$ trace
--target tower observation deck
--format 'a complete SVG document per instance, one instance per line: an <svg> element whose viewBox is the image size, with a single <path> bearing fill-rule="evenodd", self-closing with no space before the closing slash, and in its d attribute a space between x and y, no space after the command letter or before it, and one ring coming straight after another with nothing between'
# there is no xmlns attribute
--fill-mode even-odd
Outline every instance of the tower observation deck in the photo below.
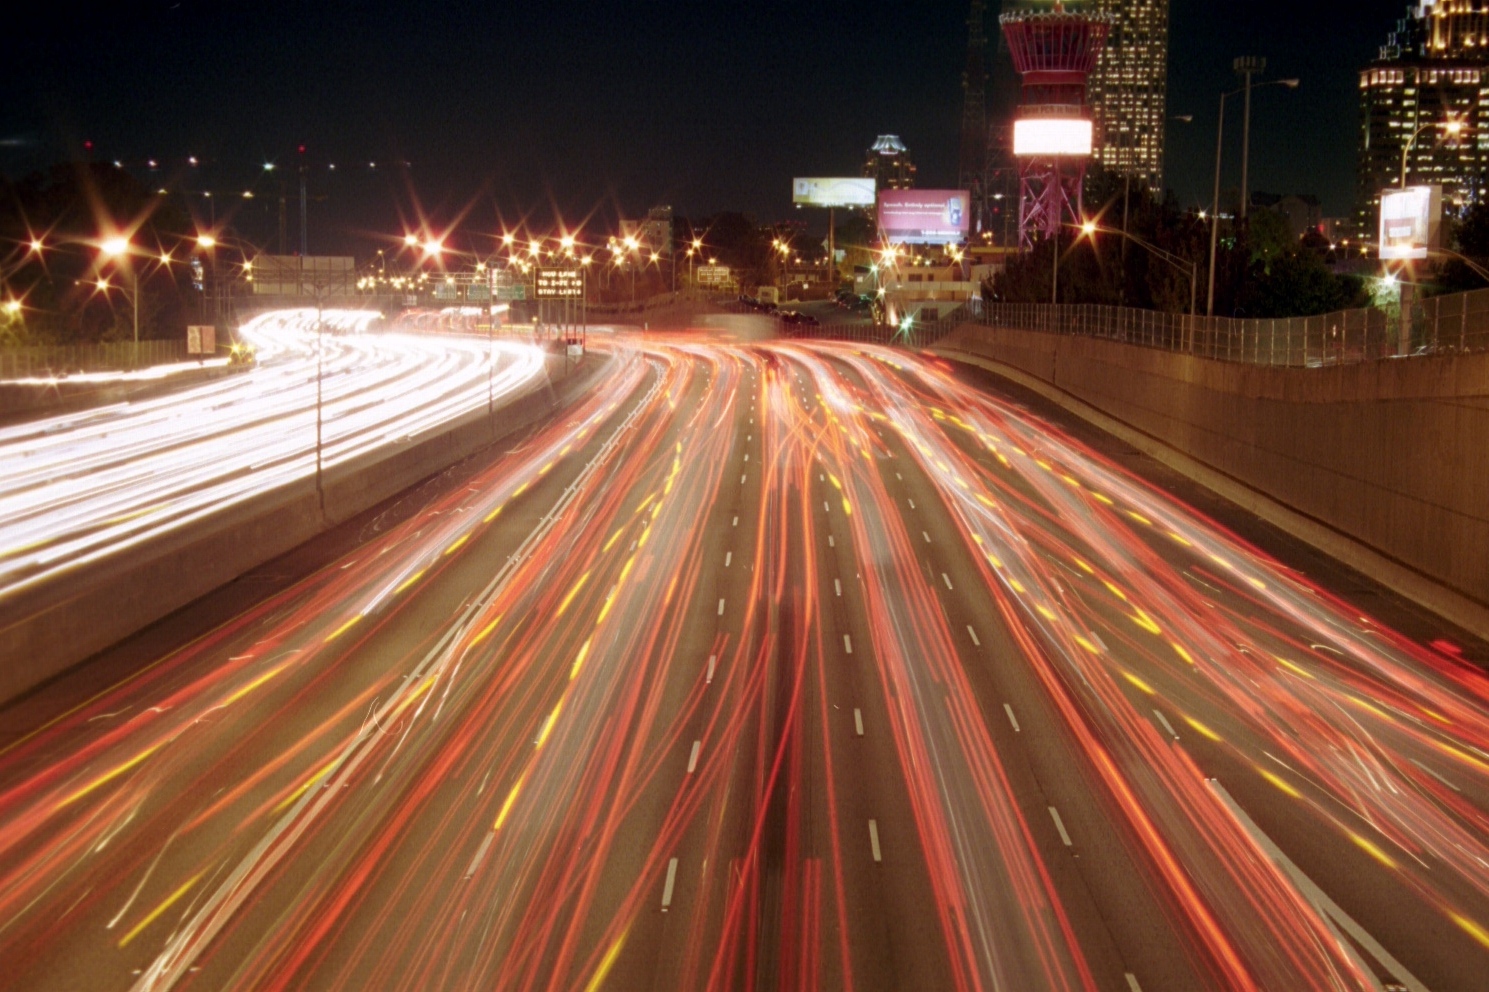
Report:
<svg viewBox="0 0 1489 992"><path fill-rule="evenodd" d="M1056 2L1052 11L1004 13L1000 19L1013 63L1022 80L1022 92L1014 127L1014 154L1020 166L1020 244L1031 248L1037 237L1056 237L1063 223L1081 223L1082 186L1093 149L1093 120L1087 100L1088 81L1111 29L1111 20L1103 15L1067 11L1062 3Z"/></svg>

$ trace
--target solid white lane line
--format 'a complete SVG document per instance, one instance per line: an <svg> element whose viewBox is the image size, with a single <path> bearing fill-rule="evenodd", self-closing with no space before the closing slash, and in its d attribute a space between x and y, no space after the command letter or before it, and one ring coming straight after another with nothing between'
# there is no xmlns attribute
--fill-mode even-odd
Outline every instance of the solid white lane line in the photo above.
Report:
<svg viewBox="0 0 1489 992"><path fill-rule="evenodd" d="M726 557L725 566L727 568L731 566L732 560L732 551L726 553Z"/></svg>
<svg viewBox="0 0 1489 992"><path fill-rule="evenodd" d="M878 863L882 862L882 858L879 838L876 820L870 819L868 822L871 845L872 856L874 861Z"/></svg>
<svg viewBox="0 0 1489 992"><path fill-rule="evenodd" d="M942 575L943 580L948 590L952 590L953 586L947 574L943 572Z"/></svg>
<svg viewBox="0 0 1489 992"><path fill-rule="evenodd" d="M717 659L717 655L711 655L708 662L706 680L706 684L711 684L714 676L716 663Z"/></svg>
<svg viewBox="0 0 1489 992"><path fill-rule="evenodd" d="M692 746L687 770L688 774L694 774L701 749L701 741L695 741Z"/></svg>
<svg viewBox="0 0 1489 992"><path fill-rule="evenodd" d="M720 616L724 615L725 609L725 599L720 597L718 604L718 615Z"/></svg>
<svg viewBox="0 0 1489 992"><path fill-rule="evenodd" d="M1072 841L1066 829L1062 819L1056 807L1050 806L1048 808L1054 822L1064 845L1068 847L1073 846Z"/></svg>
<svg viewBox="0 0 1489 992"><path fill-rule="evenodd" d="M1154 714L1164 728L1174 740L1179 740L1179 735L1161 711L1155 709Z"/></svg>
<svg viewBox="0 0 1489 992"><path fill-rule="evenodd" d="M661 908L664 913L668 911L672 902L674 890L678 859L673 857L669 862L664 888Z"/></svg>
<svg viewBox="0 0 1489 992"><path fill-rule="evenodd" d="M923 536L925 543L932 543L931 538L928 532L923 531Z"/></svg>
<svg viewBox="0 0 1489 992"><path fill-rule="evenodd" d="M1136 977L1133 973L1129 972L1125 974L1126 981L1130 992L1142 992L1142 989Z"/></svg>
<svg viewBox="0 0 1489 992"><path fill-rule="evenodd" d="M471 879L483 860L489 848L495 837L495 831L490 831L486 835L477 852L470 864L464 877L465 881Z"/></svg>
<svg viewBox="0 0 1489 992"><path fill-rule="evenodd" d="M842 595L842 587L840 579L834 579L834 584L836 596L841 597Z"/></svg>
<svg viewBox="0 0 1489 992"><path fill-rule="evenodd" d="M845 653L851 655L853 652L851 638L849 635L845 634L843 638L845 649Z"/></svg>
<svg viewBox="0 0 1489 992"><path fill-rule="evenodd" d="M1342 910L1321 888L1302 872L1256 824L1217 779L1208 779L1207 784L1262 849L1285 873L1305 898L1342 929L1382 965L1410 992L1429 992L1428 988L1398 961L1366 931ZM1361 971L1369 975L1373 971L1362 961L1358 961ZM1353 955L1347 941L1340 939L1338 944Z"/></svg>
<svg viewBox="0 0 1489 992"><path fill-rule="evenodd" d="M968 624L967 629L970 636L976 646L980 646L981 642L974 628Z"/></svg>
<svg viewBox="0 0 1489 992"><path fill-rule="evenodd" d="M864 729L861 709L855 707L854 712L854 717L856 734L859 738L864 736Z"/></svg>
<svg viewBox="0 0 1489 992"><path fill-rule="evenodd" d="M1005 703L1004 708L1010 722L1015 732L1022 732L1013 710L1010 704Z"/></svg>

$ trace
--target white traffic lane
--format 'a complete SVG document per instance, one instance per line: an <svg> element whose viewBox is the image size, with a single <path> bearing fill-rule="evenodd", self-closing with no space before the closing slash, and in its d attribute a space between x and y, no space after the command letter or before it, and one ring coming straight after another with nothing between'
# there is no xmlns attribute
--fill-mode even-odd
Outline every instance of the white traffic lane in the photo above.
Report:
<svg viewBox="0 0 1489 992"><path fill-rule="evenodd" d="M503 401L545 374L543 352L528 343L468 337L367 333L376 312L327 310L320 336L314 309L265 314L244 325L240 335L258 350L259 364L246 373L153 399L86 410L0 429L0 605L27 589L160 536L177 527L316 473L318 336L324 348L320 372L321 461L328 469Z"/></svg>

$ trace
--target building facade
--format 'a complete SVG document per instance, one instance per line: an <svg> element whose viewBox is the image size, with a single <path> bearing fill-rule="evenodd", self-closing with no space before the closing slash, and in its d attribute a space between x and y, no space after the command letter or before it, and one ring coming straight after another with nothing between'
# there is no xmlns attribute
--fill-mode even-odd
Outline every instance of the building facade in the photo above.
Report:
<svg viewBox="0 0 1489 992"><path fill-rule="evenodd" d="M1372 64L1360 73L1361 125L1356 221L1361 233L1376 229L1381 189L1406 184L1441 184L1445 209L1456 213L1487 194L1486 169L1489 165L1489 0L1426 0L1411 5Z"/></svg>
<svg viewBox="0 0 1489 992"><path fill-rule="evenodd" d="M862 172L863 178L876 178L878 190L893 189L910 189L915 187L917 169L910 157L908 149L897 135L881 135L867 153Z"/></svg>
<svg viewBox="0 0 1489 992"><path fill-rule="evenodd" d="M1096 158L1105 169L1140 179L1157 193L1162 194L1167 120L1167 82L1169 51L1169 0L1092 0L1084 9L1111 17L1113 27L1089 84L1089 99L1095 122Z"/></svg>

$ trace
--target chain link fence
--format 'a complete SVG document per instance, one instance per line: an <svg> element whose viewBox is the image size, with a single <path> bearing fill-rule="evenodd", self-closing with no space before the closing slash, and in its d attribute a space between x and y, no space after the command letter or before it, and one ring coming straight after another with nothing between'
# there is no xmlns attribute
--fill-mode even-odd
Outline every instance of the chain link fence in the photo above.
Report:
<svg viewBox="0 0 1489 992"><path fill-rule="evenodd" d="M188 360L187 342L183 340L153 340L96 344L8 348L0 348L0 380L35 378L50 378L77 373L130 370Z"/></svg>
<svg viewBox="0 0 1489 992"><path fill-rule="evenodd" d="M1109 306L1081 305L990 304L975 321L984 325L1038 332L1089 336L1160 349L1185 352L1217 360L1277 366L1306 367L1358 363L1395 357L1489 351L1489 289L1422 300L1408 307L1408 320L1402 322L1400 309L1369 308L1343 311L1310 317L1266 319L1209 318Z"/></svg>

